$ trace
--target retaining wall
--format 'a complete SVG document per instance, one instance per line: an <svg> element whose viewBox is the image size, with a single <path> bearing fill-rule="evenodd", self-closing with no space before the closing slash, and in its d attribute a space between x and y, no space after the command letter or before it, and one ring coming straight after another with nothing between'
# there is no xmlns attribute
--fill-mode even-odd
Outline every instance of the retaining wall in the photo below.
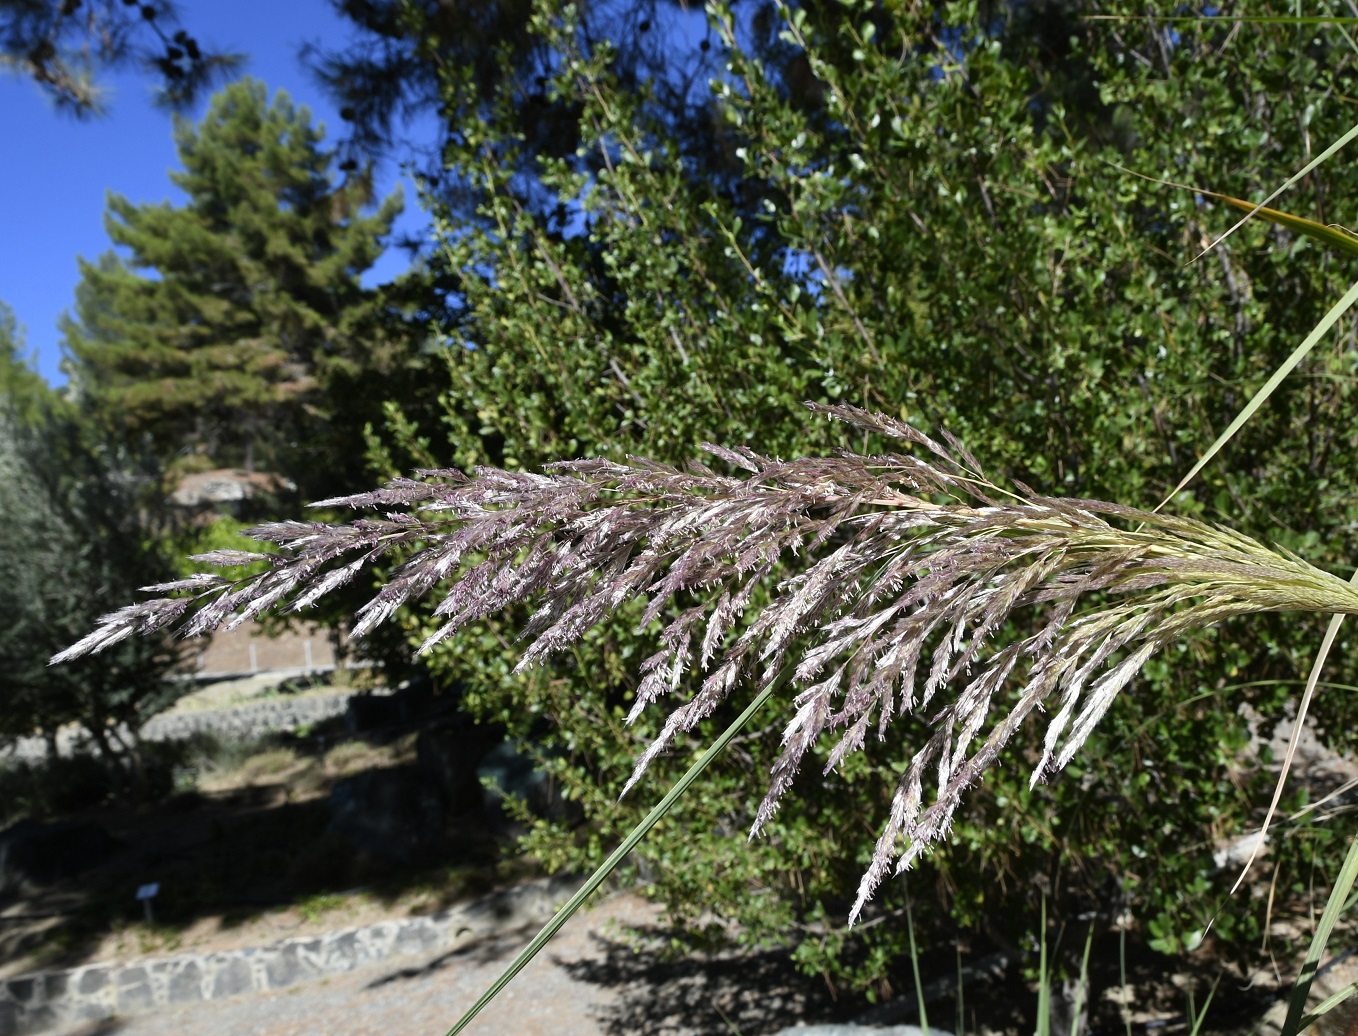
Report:
<svg viewBox="0 0 1358 1036"><path fill-rule="evenodd" d="M199 733L208 732L227 738L252 739L271 732L296 729L346 714L351 693L339 693L271 698L220 709L163 713L152 718L142 729L142 738L153 741L180 740Z"/></svg>
<svg viewBox="0 0 1358 1036"><path fill-rule="evenodd" d="M158 741L182 739L205 731L227 738L253 739L272 732L297 729L345 714L353 694L341 691L336 693L280 697L248 702L226 708L167 712L153 717L141 730L143 740ZM18 738L10 747L0 751L0 761L39 762L47 758L47 744L41 737ZM57 742L59 755L70 756L82 749L84 734L78 727L68 727L59 731Z"/></svg>
<svg viewBox="0 0 1358 1036"><path fill-rule="evenodd" d="M394 956L455 951L492 936L545 922L576 888L576 879L552 878L505 890L434 915L341 930L320 936L289 939L266 947L197 955L192 954L126 963L98 963L67 970L43 972L0 981L0 1036L24 1036L84 1022L151 1011L161 1007L281 989L312 979L347 972Z"/></svg>

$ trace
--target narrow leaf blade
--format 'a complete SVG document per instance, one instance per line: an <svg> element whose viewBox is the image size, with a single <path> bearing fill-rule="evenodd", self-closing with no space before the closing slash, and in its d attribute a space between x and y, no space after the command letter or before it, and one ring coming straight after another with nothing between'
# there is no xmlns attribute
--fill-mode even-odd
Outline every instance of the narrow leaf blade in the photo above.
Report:
<svg viewBox="0 0 1358 1036"><path fill-rule="evenodd" d="M528 945L448 1032L445 1036L458 1036L476 1017L545 946L657 823L666 815L688 788L772 696L778 684L774 682L764 689L723 733L710 745L673 787L569 900L538 933Z"/></svg>
<svg viewBox="0 0 1358 1036"><path fill-rule="evenodd" d="M1350 255L1358 256L1358 238L1344 230L1268 207L1257 207L1253 203L1215 192L1203 192L1239 210L1254 214L1261 218L1297 232Z"/></svg>
<svg viewBox="0 0 1358 1036"><path fill-rule="evenodd" d="M1281 185L1262 202L1257 205L1228 230L1217 238L1199 254L1199 258L1217 246L1222 241L1251 218L1257 210L1267 205L1335 154L1358 136L1358 125L1355 125L1338 140Z"/></svg>
<svg viewBox="0 0 1358 1036"><path fill-rule="evenodd" d="M1169 494L1154 508L1157 512L1197 476L1222 448L1268 399L1285 378L1358 300L1358 282L1355 282L1338 302L1332 307L1304 340L1254 395L1231 423Z"/></svg>
<svg viewBox="0 0 1358 1036"><path fill-rule="evenodd" d="M1358 878L1358 837L1355 837L1333 888L1312 940L1304 963L1290 997L1287 1015L1280 1036L1294 1036L1301 1031L1306 1003L1324 951L1350 891Z"/></svg>

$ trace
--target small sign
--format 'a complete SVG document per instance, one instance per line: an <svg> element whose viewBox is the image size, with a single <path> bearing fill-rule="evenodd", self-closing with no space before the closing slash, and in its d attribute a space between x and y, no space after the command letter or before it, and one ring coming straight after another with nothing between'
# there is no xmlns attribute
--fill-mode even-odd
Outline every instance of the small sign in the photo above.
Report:
<svg viewBox="0 0 1358 1036"><path fill-rule="evenodd" d="M136 893L136 899L143 903L146 920L148 924L154 923L152 902L158 894L160 887L158 881L139 886Z"/></svg>

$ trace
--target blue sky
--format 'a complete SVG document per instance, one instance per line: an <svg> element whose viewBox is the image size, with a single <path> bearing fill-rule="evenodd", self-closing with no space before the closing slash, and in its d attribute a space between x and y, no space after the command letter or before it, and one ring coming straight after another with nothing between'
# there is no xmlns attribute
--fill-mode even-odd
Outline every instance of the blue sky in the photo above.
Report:
<svg viewBox="0 0 1358 1036"><path fill-rule="evenodd" d="M177 167L170 116L150 104L153 78L131 72L101 78L110 91L108 115L82 123L54 110L36 86L20 77L0 76L0 134L6 158L0 164L0 300L12 307L25 333L27 353L36 352L37 368L49 381L61 382L59 316L73 305L78 255L92 259L111 246L102 226L106 194L111 190L136 202L183 201L183 195L169 182L168 173ZM183 0L183 25L208 47L247 55L242 72L265 81L272 92L281 88L327 127L327 141L341 134L343 125L335 110L298 61L299 46L306 41L331 46L344 42L349 29L324 0L235 0L228 4L206 0ZM397 235L424 236L428 224L411 185L391 162L378 171L381 196L403 181L407 209L396 226ZM374 284L390 279L406 267L409 258L401 250L390 250L364 280Z"/></svg>

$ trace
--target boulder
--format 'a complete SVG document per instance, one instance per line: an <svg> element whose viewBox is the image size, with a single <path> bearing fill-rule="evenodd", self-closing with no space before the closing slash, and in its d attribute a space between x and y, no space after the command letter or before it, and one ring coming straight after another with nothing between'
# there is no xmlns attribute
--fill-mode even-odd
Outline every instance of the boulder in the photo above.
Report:
<svg viewBox="0 0 1358 1036"><path fill-rule="evenodd" d="M216 469L208 471L191 473L183 476L169 497L169 502L175 506L187 509L200 509L241 504L261 496L267 496L296 491L296 484L279 474L271 472L254 472L237 469Z"/></svg>
<svg viewBox="0 0 1358 1036"><path fill-rule="evenodd" d="M331 820L327 831L344 839L362 854L385 863L405 863L421 856L440 842L443 834L445 813L439 794L423 782L414 767L367 771L341 780L333 788L330 797Z"/></svg>
<svg viewBox="0 0 1358 1036"><path fill-rule="evenodd" d="M31 887L42 887L73 878L90 868L105 863L117 850L120 844L103 828L93 821L71 821L46 823L25 819L0 832L0 894L7 894Z"/></svg>

